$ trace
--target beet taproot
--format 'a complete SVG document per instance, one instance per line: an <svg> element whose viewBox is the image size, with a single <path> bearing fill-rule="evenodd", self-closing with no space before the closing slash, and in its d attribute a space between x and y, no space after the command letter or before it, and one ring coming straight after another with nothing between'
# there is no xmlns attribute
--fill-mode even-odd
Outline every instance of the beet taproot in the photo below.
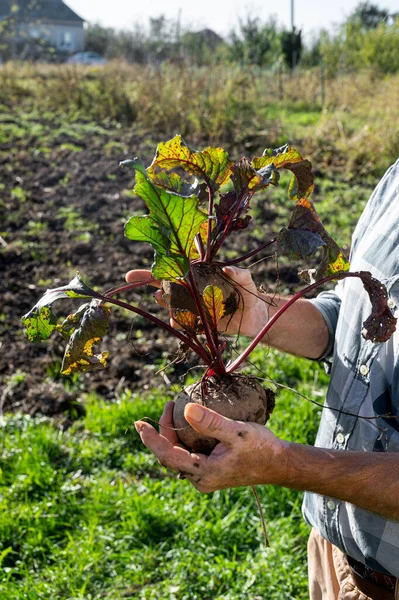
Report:
<svg viewBox="0 0 399 600"><path fill-rule="evenodd" d="M254 378L240 375L229 375L219 378L212 377L206 380L204 385L198 382L189 386L176 397L173 415L174 426L177 430L177 434L181 442L192 451L209 455L218 442L216 439L199 434L190 426L184 416L185 406L190 402L196 403L211 409L228 418L248 422L253 422L263 425L267 422L273 410L275 402L275 394L271 389L262 387Z"/></svg>

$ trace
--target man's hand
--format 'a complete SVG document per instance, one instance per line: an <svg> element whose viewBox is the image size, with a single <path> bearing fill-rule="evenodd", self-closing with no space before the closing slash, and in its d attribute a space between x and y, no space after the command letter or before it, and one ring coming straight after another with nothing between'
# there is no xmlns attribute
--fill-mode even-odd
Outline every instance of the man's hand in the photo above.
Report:
<svg viewBox="0 0 399 600"><path fill-rule="evenodd" d="M220 332L230 335L235 335L238 333L250 337L255 337L260 330L268 321L268 305L271 303L267 296L258 291L249 270L236 267L225 267L223 270L226 276L234 282L239 293L240 299L238 310L231 316L225 318L220 321L219 326ZM147 282L155 287L160 287L160 282L154 281L149 270L131 270L126 275L126 281L130 283L137 282ZM158 290L154 295L157 303L167 308L167 306L162 296L162 290Z"/></svg>
<svg viewBox="0 0 399 600"><path fill-rule="evenodd" d="M152 426L142 421L135 422L135 426L144 444L155 454L162 465L177 471L194 485L198 491L206 493L225 488L263 484L284 484L288 466L289 443L279 440L269 429L253 423L230 420L209 409L190 403L186 406L185 417L192 427L200 433L216 438L219 442L210 456L191 453L179 443L173 424L172 418L174 402L167 402L160 423L160 434Z"/></svg>
<svg viewBox="0 0 399 600"><path fill-rule="evenodd" d="M379 452L347 451L318 448L280 440L269 429L253 423L230 420L209 409L190 403L186 406L185 417L193 428L220 441L209 456L192 453L179 444L172 420L173 402L168 402L161 419L160 434L148 423L138 421L135 425L144 444L153 451L163 465L179 472L201 492L210 492L220 489L261 484L278 485L298 490L305 490L350 503L394 521L399 521L399 454L395 452Z"/></svg>

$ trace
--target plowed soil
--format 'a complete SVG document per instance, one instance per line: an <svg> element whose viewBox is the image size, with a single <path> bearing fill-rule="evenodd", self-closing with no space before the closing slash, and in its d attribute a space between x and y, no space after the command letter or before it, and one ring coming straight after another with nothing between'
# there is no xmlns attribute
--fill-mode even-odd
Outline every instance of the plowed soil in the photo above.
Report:
<svg viewBox="0 0 399 600"><path fill-rule="evenodd" d="M84 411L81 400L85 393L94 391L109 400L115 400L125 389L144 390L164 384L164 377L156 372L174 358L178 343L150 323L120 311L114 311L110 329L101 349L110 351L109 365L105 371L65 379L58 375L65 345L61 337L55 334L45 343L31 344L24 336L21 318L37 301L47 288L64 285L78 272L91 285L104 290L122 283L126 272L133 268L150 267L152 260L152 250L148 245L131 242L124 237L124 222L134 212L144 208L141 200L133 196L133 172L119 167L119 161L127 158L118 148L104 152L104 140L98 138L84 142L80 151L69 147L65 138L45 153L38 151L26 140L0 148L0 407L4 411L14 410L49 415ZM258 264L253 270L256 280L266 286L272 286L275 279L275 267L273 259ZM153 289L129 295L129 299L151 308L152 312L166 318L165 311L153 303ZM149 161L156 147L132 136L128 141L133 153ZM233 239L238 249L254 247L250 228ZM295 268L280 269L280 281L287 287L298 282ZM167 380L175 381L182 376L188 365L180 363L167 370ZM274 213L269 211L264 215L265 236ZM69 313L62 301L57 305L64 316Z"/></svg>

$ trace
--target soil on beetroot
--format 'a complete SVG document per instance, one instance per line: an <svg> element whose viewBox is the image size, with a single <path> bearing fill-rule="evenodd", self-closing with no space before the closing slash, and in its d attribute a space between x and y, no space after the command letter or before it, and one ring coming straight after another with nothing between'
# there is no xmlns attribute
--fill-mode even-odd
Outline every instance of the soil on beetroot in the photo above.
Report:
<svg viewBox="0 0 399 600"><path fill-rule="evenodd" d="M50 415L84 411L80 401L85 393L93 391L108 400L114 400L127 388L133 391L149 389L164 383L161 375L154 374L176 356L177 342L161 330L141 319L114 310L109 332L102 347L110 352L107 370L67 379L58 374L65 346L61 337L55 334L46 342L32 345L24 336L21 318L36 302L46 289L67 283L77 271L90 284L104 290L122 283L126 272L133 268L149 267L153 259L150 245L131 242L124 237L124 221L134 212L144 209L140 199L132 197L133 172L119 167L119 161L128 158L116 150L104 152L104 143L110 140L87 140L80 152L54 145L49 154L37 153L29 142L0 146L0 410ZM270 259L258 264L253 270L256 280L271 290L276 277L274 260ZM141 155L149 164L155 145L149 148L148 140L129 139L132 155ZM279 270L279 277L284 289L298 283L297 268L286 267ZM153 289L129 297L150 307L152 312L165 317L165 312L154 303L151 296ZM238 249L254 247L250 228L233 239ZM177 381L186 371L188 364L178 363L167 370L168 380ZM265 237L274 214L268 210L264 222ZM66 314L66 303L57 303L61 314Z"/></svg>

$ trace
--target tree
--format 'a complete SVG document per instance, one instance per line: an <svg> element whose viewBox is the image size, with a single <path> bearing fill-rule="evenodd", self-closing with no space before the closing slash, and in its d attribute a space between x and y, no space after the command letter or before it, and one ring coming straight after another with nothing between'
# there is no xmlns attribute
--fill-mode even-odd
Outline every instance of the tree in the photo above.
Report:
<svg viewBox="0 0 399 600"><path fill-rule="evenodd" d="M367 1L360 3L355 9L349 19L359 24L366 29L376 29L381 22L386 22L396 15L390 15L389 9L381 8L376 4L371 3Z"/></svg>
<svg viewBox="0 0 399 600"><path fill-rule="evenodd" d="M296 30L292 31L285 30L280 33L281 38L282 52L286 63L290 68L294 68L299 62L301 57L302 49L302 40L301 31L296 32Z"/></svg>
<svg viewBox="0 0 399 600"><path fill-rule="evenodd" d="M281 53L281 42L280 37L275 20L271 19L266 23L261 25L258 18L247 15L246 20L239 20L239 30L237 34L234 29L230 35L230 58L234 61L262 66L274 63Z"/></svg>

